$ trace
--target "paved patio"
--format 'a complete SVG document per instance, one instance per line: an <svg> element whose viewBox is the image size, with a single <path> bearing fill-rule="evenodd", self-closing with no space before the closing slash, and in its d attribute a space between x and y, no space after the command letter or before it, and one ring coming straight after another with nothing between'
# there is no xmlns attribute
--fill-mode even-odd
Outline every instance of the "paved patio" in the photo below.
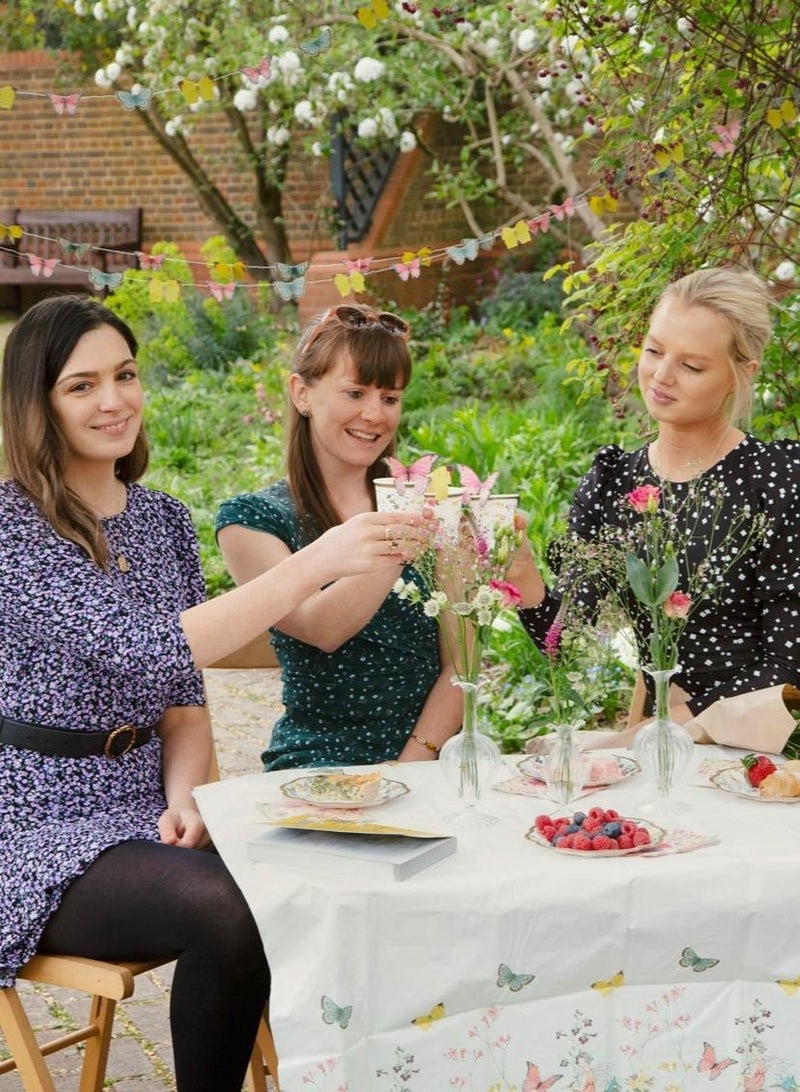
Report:
<svg viewBox="0 0 800 1092"><path fill-rule="evenodd" d="M173 964L138 977L134 996L118 1005L105 1086L118 1092L163 1092L175 1089L168 1020L168 1007ZM261 753L273 724L281 710L278 670L214 670L206 672L208 695L222 778L259 770ZM87 996L20 983L20 992L35 1029L42 1041L85 1021ZM77 1047L50 1058L50 1066L58 1092L78 1092L81 1055ZM0 1092L21 1092L22 1084L16 1073L0 1076ZM0 1056L4 1056L4 1040L0 1034Z"/></svg>

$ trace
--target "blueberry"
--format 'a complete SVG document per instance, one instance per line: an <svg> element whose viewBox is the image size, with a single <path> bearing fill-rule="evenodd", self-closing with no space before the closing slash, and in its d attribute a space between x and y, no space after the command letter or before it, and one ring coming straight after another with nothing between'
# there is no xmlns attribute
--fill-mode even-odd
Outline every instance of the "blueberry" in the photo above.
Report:
<svg viewBox="0 0 800 1092"><path fill-rule="evenodd" d="M586 818L586 814L582 812L576 812L573 816L573 823L580 827Z"/></svg>
<svg viewBox="0 0 800 1092"><path fill-rule="evenodd" d="M612 821L604 825L602 829L603 833L609 837L618 838L621 833L621 824L617 821Z"/></svg>

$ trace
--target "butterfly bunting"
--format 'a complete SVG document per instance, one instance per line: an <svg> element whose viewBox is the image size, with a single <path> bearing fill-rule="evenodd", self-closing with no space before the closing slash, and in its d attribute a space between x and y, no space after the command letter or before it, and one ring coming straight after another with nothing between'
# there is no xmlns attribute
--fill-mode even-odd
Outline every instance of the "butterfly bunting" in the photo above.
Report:
<svg viewBox="0 0 800 1092"><path fill-rule="evenodd" d="M777 983L788 997L796 994L800 988L800 976L792 980L777 980Z"/></svg>
<svg viewBox="0 0 800 1092"><path fill-rule="evenodd" d="M126 110L131 111L138 109L145 110L149 107L152 97L152 90L149 88L141 88L137 90L121 90L116 92L116 97L121 104Z"/></svg>
<svg viewBox="0 0 800 1092"><path fill-rule="evenodd" d="M445 1007L443 1003L439 1001L428 1013L412 1019L410 1023L424 1030L428 1031L434 1022L445 1017Z"/></svg>
<svg viewBox="0 0 800 1092"><path fill-rule="evenodd" d="M59 259L55 258L46 259L34 254L28 254L27 256L33 275L49 278L58 264L60 264Z"/></svg>
<svg viewBox="0 0 800 1092"><path fill-rule="evenodd" d="M365 273L371 268L372 257L361 257L353 259L346 259L343 263L348 273L352 273L356 272Z"/></svg>
<svg viewBox="0 0 800 1092"><path fill-rule="evenodd" d="M690 946L683 949L679 963L681 967L689 968L694 971L699 973L712 968L719 963L719 959L709 958L701 958Z"/></svg>
<svg viewBox="0 0 800 1092"><path fill-rule="evenodd" d="M222 283L211 281L206 283L212 295L219 303L224 299L232 299L237 283L236 281L230 281L226 283Z"/></svg>
<svg viewBox="0 0 800 1092"><path fill-rule="evenodd" d="M54 108L56 114L60 116L67 115L71 116L76 114L81 96L79 92L68 95L63 95L50 92L48 95Z"/></svg>
<svg viewBox="0 0 800 1092"><path fill-rule="evenodd" d="M515 974L505 963L500 963L498 969L497 986L503 988L507 987L513 992L518 992L525 986L534 981L535 975L529 974Z"/></svg>
<svg viewBox="0 0 800 1092"><path fill-rule="evenodd" d="M123 272L115 272L109 273L91 266L87 271L90 280L96 289L113 289L119 286L123 279Z"/></svg>
<svg viewBox="0 0 800 1092"><path fill-rule="evenodd" d="M735 149L737 140L739 136L741 128L741 121L735 120L726 126L715 124L714 128L719 138L718 141L710 141L709 145L717 157L723 157L732 153Z"/></svg>
<svg viewBox="0 0 800 1092"><path fill-rule="evenodd" d="M298 45L301 51L311 56L316 56L330 48L332 40L332 32L330 27L325 26L312 38Z"/></svg>
<svg viewBox="0 0 800 1092"><path fill-rule="evenodd" d="M498 478L500 472L493 472L482 482L477 474L469 467L462 464L457 464L460 478L460 483L464 490L463 496L466 501L477 499L480 507L484 505L490 494L491 490Z"/></svg>
<svg viewBox="0 0 800 1092"><path fill-rule="evenodd" d="M421 259L418 257L411 257L408 261L404 260L393 265L393 269L398 275L402 281L406 281L419 278L421 274Z"/></svg>
<svg viewBox="0 0 800 1092"><path fill-rule="evenodd" d="M15 90L9 85L3 85L0 89L0 109L11 109L14 103L16 96Z"/></svg>
<svg viewBox="0 0 800 1092"><path fill-rule="evenodd" d="M162 254L156 255L150 254L140 251L135 251L135 255L139 262L140 268L144 270L156 270L160 269L166 259L166 255Z"/></svg>
<svg viewBox="0 0 800 1092"><path fill-rule="evenodd" d="M22 237L24 233L22 228L16 224L8 225L0 223L0 241L1 241L7 238L11 241L18 240Z"/></svg>
<svg viewBox="0 0 800 1092"><path fill-rule="evenodd" d="M529 1061L527 1064L527 1072L522 1087L522 1092L545 1092L552 1087L554 1083L562 1078L564 1074L554 1074L542 1081L538 1067L533 1063Z"/></svg>
<svg viewBox="0 0 800 1092"><path fill-rule="evenodd" d="M293 280L304 275L309 267L309 261L295 264L276 263L276 269L283 280L288 281Z"/></svg>
<svg viewBox="0 0 800 1092"><path fill-rule="evenodd" d="M608 193L600 195L596 195L589 197L588 202L590 208L596 215L600 216L607 212L615 212L618 207L618 200Z"/></svg>
<svg viewBox="0 0 800 1092"><path fill-rule="evenodd" d="M530 242L531 238L531 232L527 222L522 220L516 222L513 226L507 226L501 230L501 238L507 249L512 249L521 244Z"/></svg>
<svg viewBox="0 0 800 1092"><path fill-rule="evenodd" d="M177 302L180 297L180 285L178 281L171 279L166 280L156 279L149 280L149 297L152 302L161 302L172 303Z"/></svg>
<svg viewBox="0 0 800 1092"><path fill-rule="evenodd" d="M209 75L205 75L198 81L193 81L189 79L184 79L180 80L178 86L188 105L193 105L201 101L212 101L214 97L214 79Z"/></svg>
<svg viewBox="0 0 800 1092"><path fill-rule="evenodd" d="M269 82L271 78L271 57L267 54L259 62L257 66L250 66L244 65L240 67L239 71L253 86L258 87L263 86Z"/></svg>
<svg viewBox="0 0 800 1092"><path fill-rule="evenodd" d="M534 235L540 232L544 234L548 232L550 223L551 216L550 212L546 212L526 222L532 235Z"/></svg>
<svg viewBox="0 0 800 1092"><path fill-rule="evenodd" d="M715 1080L730 1066L736 1064L736 1060L730 1058L717 1061L714 1048L708 1042L704 1042L704 1049L697 1067L698 1072L707 1074L710 1080Z"/></svg>
<svg viewBox="0 0 800 1092"><path fill-rule="evenodd" d="M58 237L57 242L63 253L76 259L80 259L86 255L91 248L91 244L87 243L79 243L71 241L63 237Z"/></svg>
<svg viewBox="0 0 800 1092"><path fill-rule="evenodd" d="M604 996L608 996L614 988L618 988L624 986L624 973L621 971L608 980L601 980L591 983L591 988L596 990Z"/></svg>
<svg viewBox="0 0 800 1092"><path fill-rule="evenodd" d="M343 298L352 293L358 294L364 292L366 287L364 275L359 272L353 272L348 274L344 273L337 273L333 278L335 286Z"/></svg>
<svg viewBox="0 0 800 1092"><path fill-rule="evenodd" d="M446 248L445 252L456 264L461 265L467 260L472 261L477 257L479 250L479 241L475 238L461 239L460 244L451 246Z"/></svg>
<svg viewBox="0 0 800 1092"><path fill-rule="evenodd" d="M413 486L413 491L417 494L424 493L428 484L430 473L434 463L439 456L435 454L426 454L407 467L394 457L386 456L383 460L388 466L397 491L400 495L404 494L408 485Z"/></svg>
<svg viewBox="0 0 800 1092"><path fill-rule="evenodd" d="M232 263L217 261L213 267L213 276L220 282L232 280L244 280L246 275L246 267L244 263L240 261Z"/></svg>
<svg viewBox="0 0 800 1092"><path fill-rule="evenodd" d="M437 468L431 471L426 491L426 496L432 495L434 499L438 501L447 499L452 475L449 467L445 465Z"/></svg>
<svg viewBox="0 0 800 1092"><path fill-rule="evenodd" d="M797 111L794 103L792 99L787 99L777 108L772 108L766 112L766 119L771 128L776 129L780 128L784 124L790 124L797 120Z"/></svg>
<svg viewBox="0 0 800 1092"><path fill-rule="evenodd" d="M379 21L382 21L388 18L390 13L387 0L372 0L369 6L361 7L357 9L356 15L359 21L365 29L373 29Z"/></svg>
<svg viewBox="0 0 800 1092"><path fill-rule="evenodd" d="M273 288L282 300L289 301L293 299L297 299L302 296L305 290L305 277L301 276L289 282L281 281L273 282Z"/></svg>
<svg viewBox="0 0 800 1092"><path fill-rule="evenodd" d="M684 148L682 143L678 143L667 147L660 145L656 145L653 152L654 157L659 168L663 170L667 169L673 164L679 164L684 162L685 157Z"/></svg>
<svg viewBox="0 0 800 1092"><path fill-rule="evenodd" d="M329 1025L338 1025L343 1031L347 1028L353 1009L352 1005L341 1007L336 1004L331 998L326 995L322 995L320 1000L322 1009L322 1020Z"/></svg>
<svg viewBox="0 0 800 1092"><path fill-rule="evenodd" d="M559 221L564 221L565 217L570 218L575 215L575 205L573 196L568 196L561 205L552 204L549 206L550 212L555 219Z"/></svg>

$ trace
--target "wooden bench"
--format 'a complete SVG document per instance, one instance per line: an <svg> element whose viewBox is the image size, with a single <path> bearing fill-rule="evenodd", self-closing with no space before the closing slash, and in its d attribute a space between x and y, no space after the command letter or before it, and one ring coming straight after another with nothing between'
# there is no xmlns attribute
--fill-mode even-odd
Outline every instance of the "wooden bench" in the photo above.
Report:
<svg viewBox="0 0 800 1092"><path fill-rule="evenodd" d="M15 302L19 310L22 287L74 286L103 295L105 289L92 283L87 272L91 266L105 273L121 272L138 264L133 252L142 248L142 207L135 206L118 210L97 210L77 211L13 208L0 208L0 223L7 227L17 224L25 233L21 239L10 239L6 233L0 242L0 285L10 285L15 292ZM27 256L28 252L45 260L57 258L59 262L48 276L43 269L37 276ZM66 253L58 242L60 238L79 245L86 244L103 250L90 249L84 254ZM111 254L108 250L123 252Z"/></svg>

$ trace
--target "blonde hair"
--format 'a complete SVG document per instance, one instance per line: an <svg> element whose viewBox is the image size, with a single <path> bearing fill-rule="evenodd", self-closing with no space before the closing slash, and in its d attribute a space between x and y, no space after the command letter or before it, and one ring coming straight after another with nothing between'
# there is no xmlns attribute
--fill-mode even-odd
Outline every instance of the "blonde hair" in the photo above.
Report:
<svg viewBox="0 0 800 1092"><path fill-rule="evenodd" d="M753 401L753 373L745 366L753 360L760 364L771 335L770 300L766 285L755 273L736 267L717 267L699 270L676 281L666 288L656 306L668 300L676 300L686 305L705 307L720 316L727 322L731 335L729 348L734 385L734 390L730 406L730 418L733 423L746 422L750 417Z"/></svg>

